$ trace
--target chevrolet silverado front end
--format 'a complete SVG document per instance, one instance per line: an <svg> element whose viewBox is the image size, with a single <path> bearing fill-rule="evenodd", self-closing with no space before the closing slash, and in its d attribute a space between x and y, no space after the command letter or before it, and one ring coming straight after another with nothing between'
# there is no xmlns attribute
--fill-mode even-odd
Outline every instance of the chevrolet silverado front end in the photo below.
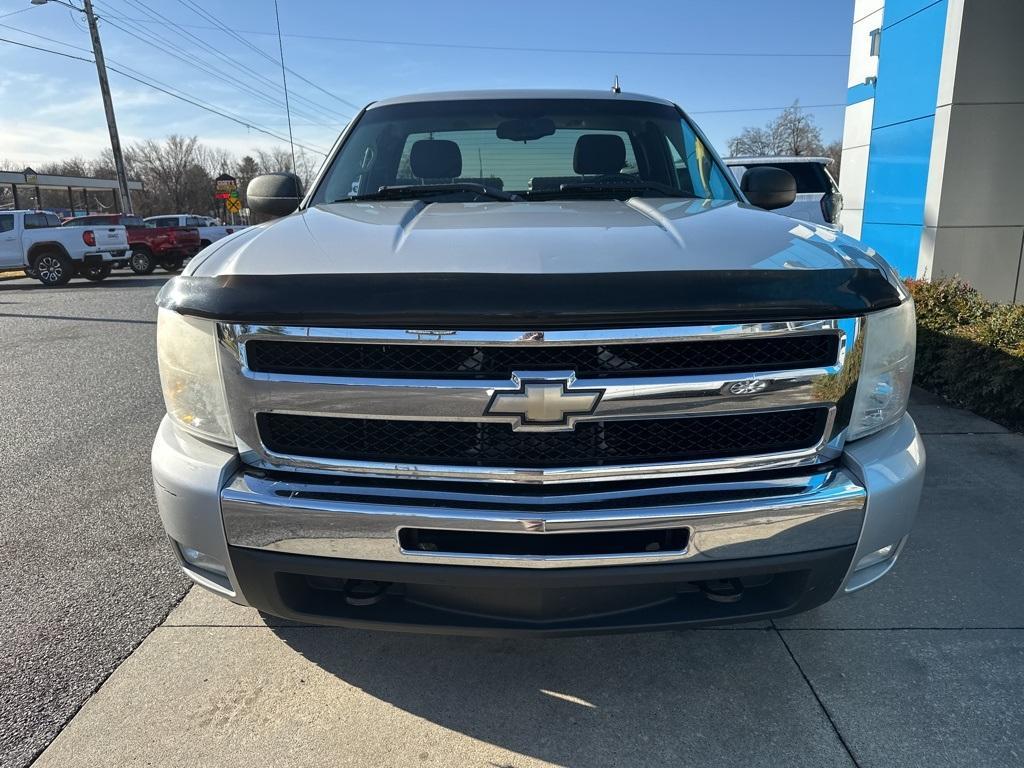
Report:
<svg viewBox="0 0 1024 768"><path fill-rule="evenodd" d="M803 611L877 580L892 567L910 531L923 481L924 449L906 407L914 361L914 305L893 272L873 251L832 230L766 213L792 192L781 172L754 174L741 192L704 139L675 104L643 96L584 92L473 92L409 97L371 104L350 125L296 212L269 224L248 228L210 246L161 292L158 333L161 378L168 411L152 451L160 515L184 572L212 591L273 614L311 622L438 632L561 634L648 629L749 620ZM280 179L254 182L249 204L276 183L265 210L290 206Z"/></svg>

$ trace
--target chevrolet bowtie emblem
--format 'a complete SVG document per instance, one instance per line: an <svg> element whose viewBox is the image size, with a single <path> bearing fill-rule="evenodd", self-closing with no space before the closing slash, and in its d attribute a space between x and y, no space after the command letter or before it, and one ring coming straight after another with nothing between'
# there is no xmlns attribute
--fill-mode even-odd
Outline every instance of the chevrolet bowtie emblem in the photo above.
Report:
<svg viewBox="0 0 1024 768"><path fill-rule="evenodd" d="M602 395L601 390L569 390L572 379L566 378L554 380L520 380L520 389L514 392L496 392L487 407L486 414L514 417L513 430L534 431L571 429L573 425L570 417L590 414L594 411Z"/></svg>

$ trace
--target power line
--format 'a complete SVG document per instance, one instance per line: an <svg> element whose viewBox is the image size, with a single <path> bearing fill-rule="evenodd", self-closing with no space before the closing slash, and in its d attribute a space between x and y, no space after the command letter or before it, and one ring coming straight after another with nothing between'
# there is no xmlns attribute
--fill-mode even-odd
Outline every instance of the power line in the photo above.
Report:
<svg viewBox="0 0 1024 768"><path fill-rule="evenodd" d="M178 99L242 125L247 128L269 136L283 142L288 140L287 138L210 107L205 107L199 103L187 97L177 94L120 70L115 67L107 67L113 71L127 78ZM296 146L326 157L327 152L295 141Z"/></svg>
<svg viewBox="0 0 1024 768"><path fill-rule="evenodd" d="M126 70L133 75L146 81L147 86L155 83L165 88L181 93L180 89L119 61L108 57L107 60L121 69L117 70L119 74L125 74L120 70ZM64 46L76 50L91 53L90 49L72 44L43 35L0 23L1 26L23 34L37 38L53 44ZM192 95L192 100L203 109L221 114L221 111L209 103ZM256 127L251 123L236 115L228 114L225 116L249 127ZM39 50L47 51L49 50L40 48Z"/></svg>
<svg viewBox="0 0 1024 768"><path fill-rule="evenodd" d="M4 14L0 14L0 19L6 18L18 14L23 13L29 10L32 10L30 6L13 11Z"/></svg>
<svg viewBox="0 0 1024 768"><path fill-rule="evenodd" d="M285 137L209 106L160 86L119 68L108 64L108 69L122 76L172 97L214 114L242 125L247 128L271 137L283 142L288 140ZM94 64L92 59L22 42L0 37L0 42L6 43L79 61ZM326 156L326 151L295 141L296 146L315 153ZM53 43L75 47L53 39Z"/></svg>
<svg viewBox="0 0 1024 768"><path fill-rule="evenodd" d="M696 111L686 110L687 114L693 115L704 114L714 114L739 113L765 111L773 111L786 109L794 105L789 103L789 105L770 107L736 108L709 110L702 110ZM808 105L798 104L799 109L812 109L842 107L848 106L844 103L817 104Z"/></svg>
<svg viewBox="0 0 1024 768"><path fill-rule="evenodd" d="M277 66L283 63L268 54L219 20L191 0L177 0L188 9L192 9L214 23L217 27L248 48ZM345 99L315 83L289 67L285 67L287 72L328 96L358 111L362 107Z"/></svg>
<svg viewBox="0 0 1024 768"><path fill-rule="evenodd" d="M127 29L111 19L110 14L104 14L103 20L138 41L152 46L170 56L221 81L225 78L223 71L219 71L199 58L182 55L180 42L153 33L136 23L123 19L133 29ZM243 80L237 80L231 84L243 92L278 109L284 107L283 102L271 95L278 91L266 92ZM277 84L264 78L266 85L272 88L279 88ZM317 116L304 112L301 114L316 122ZM336 127L325 123L320 123L326 127ZM237 65L231 62L229 65L234 69ZM331 114L328 119L336 119ZM159 43L153 41L154 36Z"/></svg>
<svg viewBox="0 0 1024 768"><path fill-rule="evenodd" d="M280 85L267 77L248 68L246 64L227 54L212 45L207 41L189 32L180 24L154 9L136 0L120 0L135 6L147 15L165 25L169 25L178 30L180 35L190 39L228 65L241 71L248 71L253 76L272 88L279 89ZM345 119L349 117L306 97L295 94L295 98L300 100L323 113L332 117Z"/></svg>
<svg viewBox="0 0 1024 768"><path fill-rule="evenodd" d="M21 42L0 37L0 42L6 43L34 50L53 54L67 58L85 62L91 64L95 63L93 59L78 56Z"/></svg>
<svg viewBox="0 0 1024 768"><path fill-rule="evenodd" d="M219 72L201 61L182 55L169 46L176 46L173 41L159 35L154 35L143 28L133 25L141 33L155 39L144 38L139 34L113 21L107 16L100 16L103 21L131 37L148 45L198 70L219 80L223 78L223 73ZM237 82L233 84L241 91L275 108L280 108L284 106L282 102L246 83ZM302 110L300 114L321 126L336 129L337 125L319 121L314 116Z"/></svg>
<svg viewBox="0 0 1024 768"><path fill-rule="evenodd" d="M375 39L296 33L287 33L285 37L343 42L359 44L497 51L555 54L631 55L636 56L685 57L786 58L848 58L848 53L770 52L728 51L691 51L563 48L531 47L429 42L421 41ZM233 31L243 34L275 36L275 32L232 28ZM187 24L180 25L198 29L214 29L207 25Z"/></svg>
<svg viewBox="0 0 1024 768"><path fill-rule="evenodd" d="M686 110L687 114L693 115L725 114L783 110L793 106L792 104L778 106L730 108L707 110ZM0 24L2 26L58 44L79 50L88 50L76 46L22 30L4 24ZM798 105L802 109L815 109L836 108L848 106L843 102L837 103L828 103L804 105ZM26 45L37 50L59 53L55 51ZM246 123L238 118L231 118L245 125ZM3 39L2 41L20 44L13 41ZM86 61L92 61L89 59L80 59ZM72 56L69 58L80 58Z"/></svg>

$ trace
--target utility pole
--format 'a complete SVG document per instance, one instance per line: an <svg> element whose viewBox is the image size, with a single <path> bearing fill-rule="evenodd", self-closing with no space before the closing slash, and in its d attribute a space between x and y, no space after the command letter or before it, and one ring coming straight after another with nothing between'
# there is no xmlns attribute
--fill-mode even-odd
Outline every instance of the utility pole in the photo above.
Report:
<svg viewBox="0 0 1024 768"><path fill-rule="evenodd" d="M112 151L120 192L122 213L133 214L133 209L123 155L117 127L115 117L98 27L91 0L83 0L84 6L84 12L87 18L103 102L110 138Z"/></svg>

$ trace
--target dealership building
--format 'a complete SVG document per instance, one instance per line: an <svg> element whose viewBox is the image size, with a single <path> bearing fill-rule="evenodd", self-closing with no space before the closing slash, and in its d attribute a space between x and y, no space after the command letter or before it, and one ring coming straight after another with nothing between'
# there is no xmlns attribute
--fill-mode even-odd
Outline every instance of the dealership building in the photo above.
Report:
<svg viewBox="0 0 1024 768"><path fill-rule="evenodd" d="M845 201L841 218L845 231L877 249L904 275L932 278L959 275L995 301L1024 303L1024 41L1024 0L855 0L840 186Z"/></svg>

